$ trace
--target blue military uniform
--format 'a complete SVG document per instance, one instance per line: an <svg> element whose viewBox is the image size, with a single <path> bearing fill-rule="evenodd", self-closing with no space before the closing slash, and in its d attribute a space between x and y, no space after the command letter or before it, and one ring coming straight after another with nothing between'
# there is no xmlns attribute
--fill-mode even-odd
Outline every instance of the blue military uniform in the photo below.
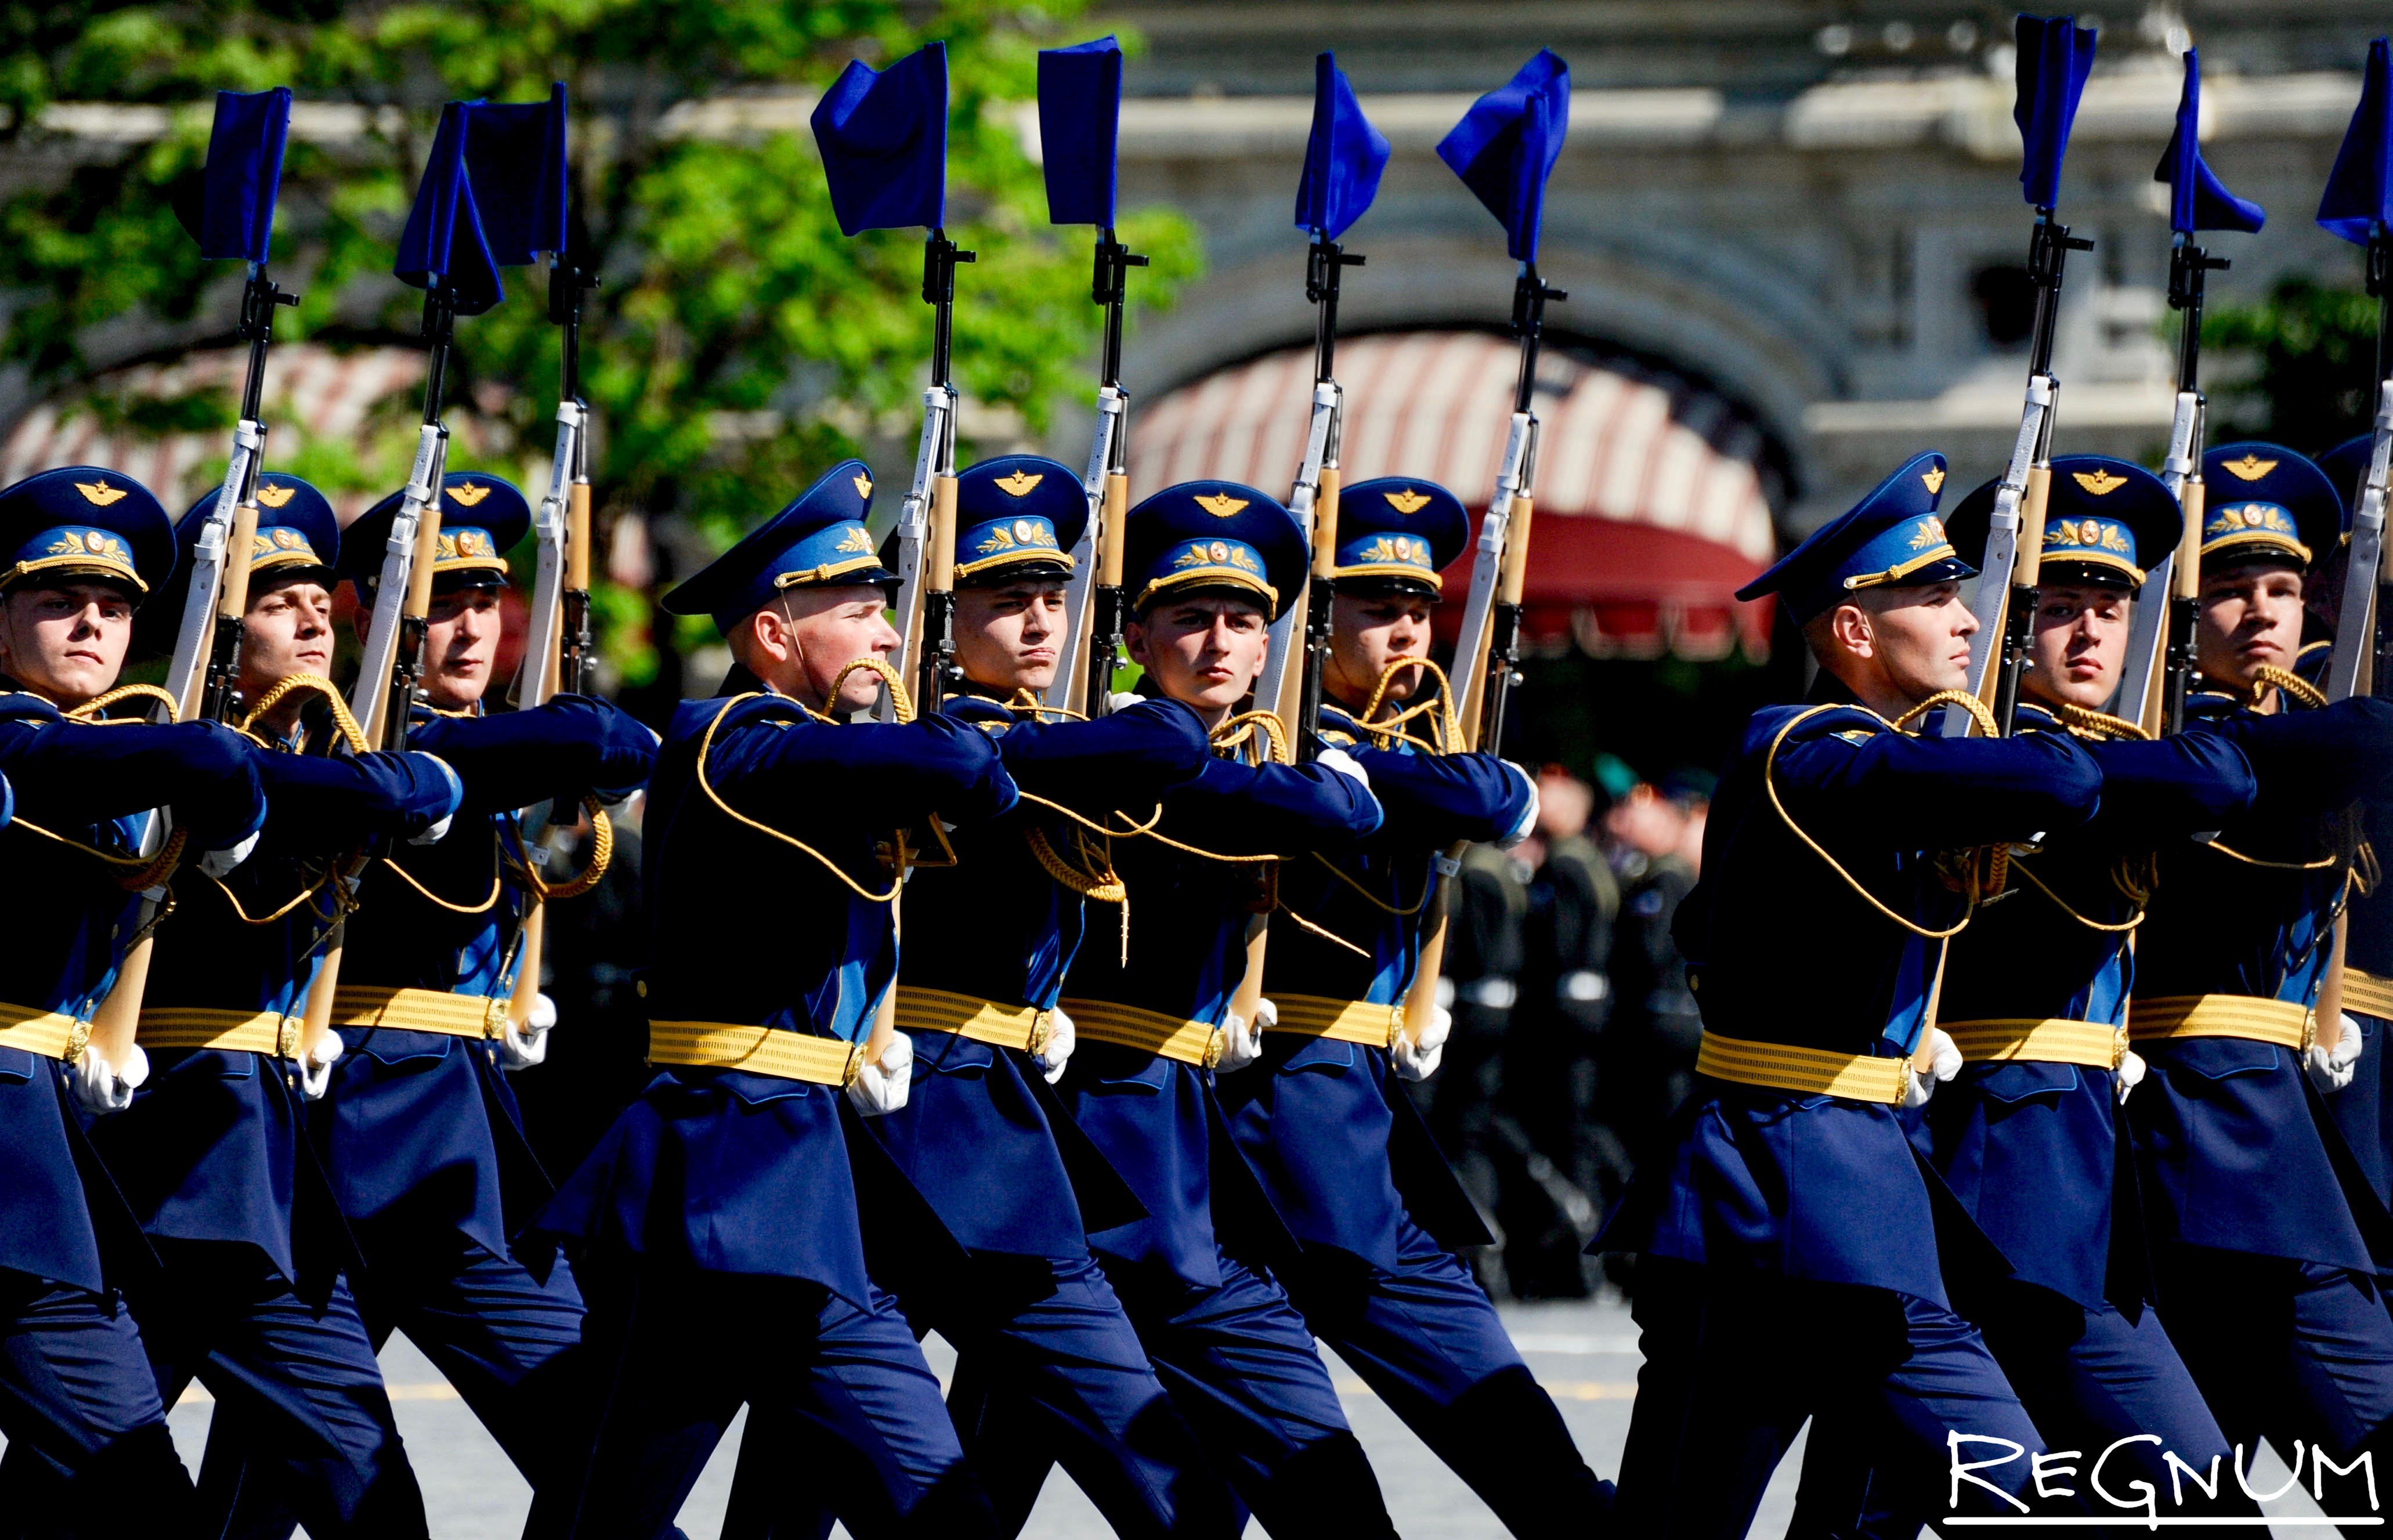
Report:
<svg viewBox="0 0 2393 1540"><path fill-rule="evenodd" d="M535 1495L534 1533L647 1537L671 1520L743 1402L820 1447L793 1451L858 1540L896 1533L986 1534L991 1520L908 1325L869 1271L858 1194L904 1247L962 1255L873 1140L863 1137L843 1095L898 959L891 907L893 831L937 817L965 827L1007 811L1017 794L988 736L946 716L901 725L829 720L736 672L723 698L684 702L667 732L650 789L643 875L657 960L645 981L656 1077L544 1209L536 1227L576 1245L595 1361L614 1365L614 1383L595 1390L586 1468ZM865 527L870 474L847 461L666 600L676 612L711 613L726 634L790 587L887 583Z"/></svg>
<svg viewBox="0 0 2393 1540"><path fill-rule="evenodd" d="M349 1242L306 1137L297 1068L301 1024L335 909L330 887L338 867L373 841L419 836L456 811L455 776L426 755L298 751L301 743L247 746L268 807L256 853L221 881L187 862L172 878L172 908L159 927L137 1037L157 1069L125 1111L102 1120L93 1134L163 1263L162 1277L133 1298L162 1393L170 1403L196 1377L281 1460L278 1494L316 1534L422 1533L424 1511L351 1292ZM340 535L328 502L303 481L261 477L259 531L248 556L253 597L272 581L296 577L329 582ZM188 547L203 521L187 515L181 537ZM213 1491L212 1504L229 1505L230 1491ZM301 732L330 732L320 718Z"/></svg>
<svg viewBox="0 0 2393 1540"><path fill-rule="evenodd" d="M313 1120L338 1206L351 1226L366 1266L354 1286L376 1350L398 1328L429 1356L535 1486L569 1453L552 1444L575 1421L581 1388L574 1375L585 1306L565 1264L533 1272L514 1255L508 1239L552 1191L530 1148L502 1061L498 1021L517 981L521 920L530 903L517 810L550 797L575 801L585 789L617 801L646 780L655 735L606 701L565 695L533 710L490 716L413 707L410 747L438 755L461 777L464 799L456 823L436 844L387 854L361 874L332 1020L347 1048ZM530 507L513 484L480 472L449 472L444 488L434 595L504 586L509 552L530 529ZM342 570L368 607L398 493L367 511L347 534ZM239 1533L285 1535L293 1520L271 1501L272 1483L246 1479ZM226 1414L211 1423L210 1459L258 1462L265 1444Z"/></svg>
<svg viewBox="0 0 2393 1540"><path fill-rule="evenodd" d="M1103 938L1079 952L1062 998L1079 1040L1061 1086L1076 1118L1136 1194L1145 1218L1092 1231L1090 1240L1168 1390L1236 1493L1275 1533L1391 1533L1379 1490L1303 1323L1265 1270L1294 1260L1294 1244L1228 1135L1213 1078L1229 1007L1244 968L1243 932L1259 900L1259 866L1271 853L1341 848L1378 828L1381 810L1361 782L1330 768L1212 757L1195 779L1164 794L1156 838L1115 841L1111 860L1129 896L1126 946ZM1230 483L1196 482L1157 492L1130 514L1124 571L1133 607L1141 615L1182 594L1234 593L1273 615L1302 587L1306 553L1291 516L1261 491Z"/></svg>
<svg viewBox="0 0 2393 1540"><path fill-rule="evenodd" d="M2371 699L2262 713L2238 696L2213 688L2193 697L2189 712L2247 757L2258 785L2256 801L2210 844L2164 852L2149 917L2138 934L2130 1037L2154 1072L2128 1105L2143 1174L2160 1303L2188 1364L2230 1441L2300 1438L2339 1462L2377 1442L2393 1410L2393 1325L2375 1288L2374 1272L2393 1259L2393 1224L2331 1124L2301 1062L2356 840L2355 803L2393 791L2393 705ZM2239 443L2209 451L2203 546L2205 570L2256 561L2300 570L2336 538L2339 498L2316 465L2274 445Z"/></svg>
<svg viewBox="0 0 2393 1540"><path fill-rule="evenodd" d="M1304 1254L1284 1278L1307 1324L1521 1535L1585 1534L1610 1502L1457 1250L1489 1242L1486 1231L1398 1082L1389 1051L1419 960L1423 902L1434 887L1433 855L1458 842L1497 842L1524 833L1534 794L1526 776L1490 754L1452 751L1433 713L1396 725L1359 719L1366 701L1324 702L1322 737L1364 767L1385 820L1360 846L1282 864L1279 900L1338 940L1290 924L1274 927L1263 988L1278 1013L1254 1070L1224 1077L1219 1089L1233 1134ZM1338 594L1434 596L1467 539L1467 515L1450 492L1431 483L1394 478L1359 482L1342 491L1334 569ZM1413 671L1414 699L1449 710L1423 672Z"/></svg>
<svg viewBox="0 0 2393 1540"><path fill-rule="evenodd" d="M2040 1430L2055 1444L2096 1453L2138 1436L2107 1461L2104 1479L2114 1491L2139 1478L2175 1496L2166 1455L2203 1470L2233 1454L2148 1298L2151 1290L2125 1118L2117 1113L2135 962L2131 935L2150 896L2156 851L2181 852L2248 808L2255 790L2250 766L2230 742L2202 729L2144 742L2098 714L2060 710L2033 696L2020 706L2017 732L2075 735L2103 771L2101 809L2090 823L2012 857L2007 894L1950 944L1939 1019L1968 1062L1957 1078L1938 1090L1913 1129L1956 1197L2011 1265L2007 1275L1947 1278ZM2041 581L2136 592L2147 576L2140 563L2176 549L2183 518L2168 489L2140 466L2097 455L2053 461ZM1805 1468L1803 1524L1846 1533L1849 1516L1830 1512L1824 1469L1837 1454L1868 1460L1815 1428ZM1990 481L1963 501L1949 522L1953 542L1966 556L1982 549L1997 485ZM2170 1511L2256 1515L2259 1509L2230 1482L2216 1502L2199 1497ZM1930 1514L1874 1515L1866 1533L1912 1536Z"/></svg>
<svg viewBox="0 0 2393 1540"><path fill-rule="evenodd" d="M2090 755L2068 738L2044 733L1994 741L1918 737L1853 701L1826 671L1809 703L1758 711L1724 772L1707 829L1703 878L1674 926L1706 1023L1695 1090L1645 1160L1596 1247L1642 1252L1636 1305L1646 1358L1619 1481L1618 1521L1631 1533L1694 1536L1744 1534L1772 1468L1813 1410L1837 1410L1860 1428L1891 1479L1934 1492L1942 1514L1948 1429L2037 1451L2045 1446L1976 1332L1951 1309L1942 1277L1947 1247L1987 1247L1909 1142L1898 1109L1911 1092L1910 1058L1929 1024L1947 933L1968 917L1982 847L2075 829L2096 810L2101 777ZM1927 585L1969 574L1935 516L1946 464L1920 455L1743 591L1743 598L1776 594L1805 621L1867 588ZM1980 1478L2016 1494L2030 1481L2024 1456L1984 1470ZM1962 1502L2007 1510L1982 1488L1958 1483Z"/></svg>
<svg viewBox="0 0 2393 1540"><path fill-rule="evenodd" d="M34 1532L81 1525L84 1533L141 1536L179 1533L199 1523L190 1481L176 1454L140 1334L116 1290L140 1285L156 1263L118 1192L87 1144L71 1088L91 1016L110 993L137 921L140 893L123 884L145 865L137 853L150 808L170 804L193 853L232 845L255 831L266 812L255 768L239 739L208 724L89 726L15 681L0 678L0 768L8 789L0 835L12 878L0 894L12 951L0 1027L0 1433L8 1441L0 1490L11 1517ZM149 492L118 474L81 465L44 473L0 491L0 593L37 578L109 582L139 596L163 582L176 559L169 520Z"/></svg>

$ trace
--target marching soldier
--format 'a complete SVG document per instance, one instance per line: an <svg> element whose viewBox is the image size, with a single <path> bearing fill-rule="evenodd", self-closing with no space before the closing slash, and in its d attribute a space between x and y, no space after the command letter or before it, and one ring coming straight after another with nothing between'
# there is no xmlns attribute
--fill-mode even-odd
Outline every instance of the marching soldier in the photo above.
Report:
<svg viewBox="0 0 2393 1540"><path fill-rule="evenodd" d="M1330 651L1324 660L1322 740L1361 763L1385 820L1359 847L1284 864L1278 881L1283 907L1310 924L1275 926L1263 986L1276 1014L1258 1067L1223 1080L1220 1094L1234 1135L1303 1252L1284 1279L1308 1326L1482 1496L1517 1536L1589 1533L1610 1505L1546 1392L1537 1385L1458 1251L1490 1239L1401 1087L1434 1074L1449 1028L1442 1009L1416 1039L1404 1031L1404 1000L1419 959L1420 916L1436 880L1432 856L1457 842L1518 842L1536 821L1536 791L1524 772L1488 754L1456 752L1450 700L1427 659L1440 572L1462 553L1469 524L1460 502L1434 484L1385 478L1349 486L1340 496Z"/></svg>
<svg viewBox="0 0 2393 1540"><path fill-rule="evenodd" d="M85 1143L79 1117L120 1112L148 1076L147 1057L137 1046L124 1064L109 1064L86 1039L132 936L141 893L161 872L137 852L149 810L169 804L188 858L226 875L266 815L255 766L238 737L209 724L156 725L110 719L93 704L112 690L132 640L134 612L172 572L177 552L167 516L149 492L116 472L79 466L43 472L0 492L0 758L12 821L1 829L12 878L4 890L13 973L0 1014L0 1432L8 1442L0 1492L13 1519L30 1532L136 1537L202 1533L190 1480L176 1453L141 1335L116 1290L145 1282L153 1264L134 1220Z"/></svg>
<svg viewBox="0 0 2393 1540"><path fill-rule="evenodd" d="M1916 1133L1963 1205L2011 1265L2007 1277L1952 1278L1960 1308L1980 1329L2038 1429L2057 1446L2108 1451L2105 1481L2123 1492L2138 1478L2183 1499L2165 1465L2170 1454L2199 1471L2223 1468L2233 1453L2164 1325L2169 1300L2152 1310L2139 1207L2118 1107L2146 1073L2125 1038L2129 991L2138 984L2131 939L2152 893L2155 852L2181 853L2248 809L2255 790L2250 763L2225 737L2201 728L2146 742L2137 725L2103 711L2119 690L2133 607L2149 562L2176 549L2184 520L2174 497L2155 476L2130 463L2089 454L2053 461L2033 646L2016 730L2075 737L2103 770L2101 809L2092 822L2011 855L2007 894L1950 943L1939 1018L1966 1062L1959 1077L1938 1090ZM1851 1533L1851 1513L1832 1513L1825 1471L1843 1457L1868 1464L1866 1442L1847 1426L1822 1439L1818 1423L1807 1456L1801 1528ZM1990 481L1961 502L1949 525L1962 553L1982 550L1998 484ZM2256 1516L2260 1509L2232 1482L2174 1511ZM1911 1536L1935 1513L1915 1509L1867 1522L1863 1533Z"/></svg>
<svg viewBox="0 0 2393 1540"><path fill-rule="evenodd" d="M1723 779L1708 827L1703 878L1677 921L1706 1023L1695 1089L1596 1246L1641 1252L1635 1308L1646 1355L1619 1482L1618 1521L1641 1536L1743 1535L1775 1463L1813 1409L1842 1406L1863 1421L1890 1479L1932 1491L1943 1514L1948 1431L1973 1439L1986 1467L1952 1494L1973 1510L2007 1511L2043 1442L1976 1332L1952 1312L1941 1272L1935 1189L1914 1160L1898 1108L1924 1103L1935 1082L1913 1062L1928 1047L1937 1079L1958 1072L1958 1056L1931 1024L1942 947L1984 890L1982 847L2074 829L2096 810L2100 773L2085 750L2060 736L1943 741L1907 730L1929 710L1958 696L1976 620L1962 603L1958 580L1970 574L1935 516L1946 463L1930 453L1916 458L1740 593L1746 599L1776 594L1800 622L1822 671L1811 702L1757 712Z"/></svg>
<svg viewBox="0 0 2393 1540"><path fill-rule="evenodd" d="M347 1236L301 1126L304 1103L320 1096L340 1040L302 1044L308 997L339 903L337 884L352 855L378 839L433 837L457 810L456 777L430 755L365 752L325 674L333 649L330 589L340 537L332 507L313 487L287 476L259 479L259 523L250 550L227 555L250 566L238 682L254 763L268 803L258 853L228 879L188 867L175 873L143 1001L137 1039L158 1067L125 1112L101 1121L93 1133L164 1265L161 1280L134 1299L162 1394L170 1404L196 1377L253 1436L279 1452L277 1493L314 1534L422 1534L425 1517L366 1334L354 1309ZM212 493L179 526L187 547L201 531ZM180 613L180 594L168 591L159 612ZM229 1507L230 1491L211 1491L211 1507Z"/></svg>
<svg viewBox="0 0 2393 1540"><path fill-rule="evenodd" d="M2257 782L2257 800L2207 844L2164 848L2149 915L2138 934L2130 1038L2155 1072L2130 1103L2154 1237L2153 1272L2173 1337L2230 1442L2299 1437L2334 1466L2378 1443L2393 1408L2393 1323L2374 1286L2375 1271L2393 1259L2393 1222L2324 1125L2327 1116L2304 1074L2328 1087L2351 1077L2357 1035L2321 1044L2311 1023L2359 838L2358 803L2393 793L2393 704L2363 698L2302 710L2318 697L2293 672L2301 645L2304 570L2338 541L2341 500L2313 463L2277 446L2247 442L2208 451L2196 657L2202 685L2188 711L2246 755Z"/></svg>
<svg viewBox="0 0 2393 1540"><path fill-rule="evenodd" d="M1061 1085L1077 1119L1144 1205L1146 1218L1093 1232L1090 1239L1167 1390L1236 1494L1273 1534L1393 1533L1379 1488L1302 1320L1264 1269L1292 1260L1295 1246L1226 1134L1213 1077L1254 1061L1260 1023L1232 1009L1245 963L1241 938L1259 903L1257 871L1270 853L1340 847L1375 830L1382 816L1353 758L1335 750L1302 766L1275 763L1276 719L1236 712L1265 663L1271 620L1305 582L1307 553L1292 516L1265 494L1239 484L1183 483L1147 498L1129 514L1124 572L1134 618L1125 636L1157 694L1192 708L1220 748L1195 780L1167 792L1151 833L1114 843L1112 868L1129 896L1126 944L1100 936L1079 952L1063 998L1079 1041Z"/></svg>
<svg viewBox="0 0 2393 1540"><path fill-rule="evenodd" d="M332 1019L346 1046L318 1120L334 1192L367 1264L355 1290L377 1351L396 1326L429 1356L536 1487L571 1455L551 1445L575 1422L580 1386L570 1377L584 1309L567 1266L534 1274L511 1250L508 1239L550 1192L526 1142L505 1072L542 1062L548 1017L537 1009L520 1030L505 1011L519 972L523 917L538 899L516 811L543 798L621 800L646 779L655 735L608 702L563 695L536 709L490 716L480 710L496 666L508 552L529 530L530 507L513 484L479 472L447 474L425 651L424 702L413 710L410 746L439 756L463 781L461 817L438 843L375 860L361 877ZM345 535L342 574L359 589L358 624L364 626L391 519L403 493L372 507ZM210 1457L271 1465L275 1445L222 1412L211 1425ZM291 1520L266 1518L274 1483L242 1480L244 1533L288 1533Z"/></svg>
<svg viewBox="0 0 2393 1540"><path fill-rule="evenodd" d="M979 1536L993 1526L915 1338L891 1299L869 1276L861 1225L931 1233L937 1221L868 1137L845 1138L846 1107L884 1114L908 1100L912 1049L902 1032L869 1062L870 1031L898 959L892 913L912 827L973 826L1007 811L1017 796L992 738L965 723L935 715L904 725L841 721L874 702L898 639L883 619L887 572L863 523L873 485L863 463L847 461L665 599L671 611L711 615L738 661L719 698L683 704L660 750L647 813L646 884L656 960L645 981L656 1077L543 1211L537 1227L581 1246L578 1276L593 1305L585 1339L613 1381L595 1388L585 1465L536 1494L530 1533L647 1539L671 1521L742 1402L791 1435L783 1451L856 1535Z"/></svg>

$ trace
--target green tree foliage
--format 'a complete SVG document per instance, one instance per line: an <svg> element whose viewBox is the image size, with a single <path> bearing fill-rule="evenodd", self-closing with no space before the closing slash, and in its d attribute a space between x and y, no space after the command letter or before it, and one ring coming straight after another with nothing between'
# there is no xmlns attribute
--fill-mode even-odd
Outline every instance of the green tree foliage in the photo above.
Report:
<svg viewBox="0 0 2393 1540"><path fill-rule="evenodd" d="M73 392L103 363L90 339L147 320L166 353L203 341L206 319L228 313L233 265L203 263L171 213L171 194L199 173L215 91L291 85L299 99L275 240L275 274L307 300L278 324L278 338L383 343L413 338L420 296L388 278L392 250L443 99L537 99L559 78L571 92L575 253L602 278L587 311L584 390L598 421L594 475L600 506L693 520L714 545L754 524L872 425L896 426L920 394L930 344L916 231L840 235L797 92L820 89L854 57L883 65L934 39L948 44L951 73L949 235L980 257L960 274L955 369L968 402L1013 408L1032 433L1093 389L1081 363L1094 347L1086 230L1048 227L1040 176L1021 147L1015 117L1035 96L1035 50L1088 35L1071 20L1085 0L456 0L341 5L332 0L177 0L133 6L85 1L16 7L0 16L0 133L21 163L57 169L0 207L0 282L20 298L0 353L49 390ZM451 396L496 425L504 460L545 461L557 385L557 333L544 320L544 275L510 268L506 304L460 323ZM1196 237L1178 215L1152 210L1126 218L1123 238L1156 259L1131 284L1137 304L1163 303L1197 270ZM114 149L43 126L53 103L144 103L165 111L161 136ZM395 486L412 434L395 420L390 443L361 458L336 446L276 444L337 489ZM779 108L766 128L742 127L721 106L748 98ZM103 405L121 423L190 415Z"/></svg>
<svg viewBox="0 0 2393 1540"><path fill-rule="evenodd" d="M2242 434L2266 437L2304 452L2321 451L2368 429L2373 415L2373 379L2377 302L2358 291L2329 287L2306 277L2282 280L2265 300L2250 306L2214 306L2204 317L2203 342L2206 356L2218 358L2221 376L2233 382L2211 393L2223 409L2209 436L2215 443Z"/></svg>

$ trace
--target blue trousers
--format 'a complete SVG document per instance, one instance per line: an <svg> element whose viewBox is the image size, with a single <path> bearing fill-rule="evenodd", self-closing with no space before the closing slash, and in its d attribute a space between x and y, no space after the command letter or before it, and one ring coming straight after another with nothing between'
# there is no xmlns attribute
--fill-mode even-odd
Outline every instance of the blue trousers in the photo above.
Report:
<svg viewBox="0 0 2393 1540"><path fill-rule="evenodd" d="M1060 1464L1123 1540L1236 1536L1243 1520L1226 1486L1209 1468L1196 1436L1164 1390L1099 1263L1086 1255L1075 1261L1052 1261L1055 1291L992 1325L940 1324L938 1329L959 1346L959 1362L948 1405L975 1476L991 1500L1000 1535L1016 1536L1025 1529L1051 1465ZM751 1411L724 1540L817 1540L830 1530L828 1513L772 1508L754 1495L767 1485L760 1471L787 1442Z"/></svg>
<svg viewBox="0 0 2393 1540"><path fill-rule="evenodd" d="M1847 1421L1880 1456L1879 1469L1924 1512L2015 1514L2018 1510L1971 1481L1961 1483L1958 1507L1947 1507L1948 1431L2017 1445L2019 1456L1972 1473L2014 1496L2030 1487L2030 1456L2047 1447L1975 1329L1942 1305L1891 1291L1698 1265L1649 1255L1641 1259L1634 1312L1645 1356L1619 1480L1614 1528L1644 1540L1733 1540L1746 1533L1770 1478L1809 1416ZM2005 1444L1972 1443L1957 1456L1971 1463L1997 1459Z"/></svg>
<svg viewBox="0 0 2393 1540"><path fill-rule="evenodd" d="M985 1540L995 1533L987 1500L972 1479L932 1374L906 1322L884 1293L859 1306L808 1280L715 1273L611 1259L582 1273L592 1307L584 1333L593 1376L592 1419L576 1431L581 1468L536 1491L527 1537L647 1540L670 1525L743 1403L772 1434L763 1477L824 1500L857 1540Z"/></svg>
<svg viewBox="0 0 2393 1540"><path fill-rule="evenodd" d="M2252 1516L2260 1511L2230 1474L2234 1453L2155 1311L2147 1310L2134 1322L2111 1306L2094 1312L2033 1286L2012 1285L1972 1308L1991 1349L2033 1419L2056 1451L2075 1449L2074 1476L2052 1483L2089 1493L2095 1481L2122 1502L2135 1502L2137 1481L2148 1482L2160 1513ZM1873 1477L1871 1450L1850 1427L1822 1418L1812 1425L1791 1540L1862 1534L1882 1540L1911 1540L1940 1508L1922 1508ZM2171 1452L2198 1474L2225 1473L2214 1500L2203 1485L2173 1474L2164 1456ZM2118 1443L2146 1434L2162 1441ZM2096 1493L2098 1510L2112 1510Z"/></svg>
<svg viewBox="0 0 2393 1540"><path fill-rule="evenodd" d="M200 1515L190 1478L177 1453L141 1338L128 1312L104 1296L13 1272L0 1272L0 1432L8 1442L0 1475L0 1533L33 1537L94 1536L135 1540L200 1533Z"/></svg>
<svg viewBox="0 0 2393 1540"><path fill-rule="evenodd" d="M584 1306L568 1264L560 1258L543 1282L513 1257L495 1257L446 1231L432 1237L406 1237L368 1228L360 1237L371 1268L359 1294L369 1338L377 1351L399 1329L433 1362L534 1487L574 1467L577 1453L567 1444L585 1387L578 1377ZM201 1485L213 1493L232 1485L240 1493L226 1540L281 1540L292 1533L298 1518L286 1498L291 1474L270 1440L261 1439L229 1408L220 1408L211 1426Z"/></svg>
<svg viewBox="0 0 2393 1540"><path fill-rule="evenodd" d="M1343 1540L1395 1535L1379 1483L1348 1423L1307 1325L1276 1284L1222 1253L1220 1287L1193 1286L1173 1279L1116 1280L1125 1307L1161 1383L1196 1434L1211 1464L1270 1534L1284 1537L1334 1535Z"/></svg>
<svg viewBox="0 0 2393 1540"><path fill-rule="evenodd" d="M1512 1534L1529 1540L1591 1533L1611 1507L1611 1494L1582 1458L1556 1406L1520 1357L1494 1307L1464 1263L1405 1217L1399 1222L1397 1272L1389 1272L1340 1252L1313 1253L1291 1295L1305 1322L1491 1508Z"/></svg>

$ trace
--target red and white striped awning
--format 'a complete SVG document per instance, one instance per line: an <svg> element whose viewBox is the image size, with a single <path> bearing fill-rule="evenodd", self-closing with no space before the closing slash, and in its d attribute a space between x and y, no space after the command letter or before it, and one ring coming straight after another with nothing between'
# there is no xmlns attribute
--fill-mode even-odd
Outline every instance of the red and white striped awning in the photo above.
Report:
<svg viewBox="0 0 2393 1540"><path fill-rule="evenodd" d="M96 464L118 471L148 487L176 517L205 490L196 475L206 463L220 468L230 449L230 415L221 432L158 435L111 427L89 405L71 399L38 404L17 424L0 447L0 486L43 470L75 464ZM279 344L268 352L262 402L271 420L294 421L309 438L359 445L370 411L388 397L420 389L425 359L420 351L399 347L372 347L338 352L319 344ZM117 372L99 382L107 396L119 400L171 400L212 388L227 392L237 402L248 359L247 347L193 352L169 364L141 364ZM334 499L344 518L353 516L380 493ZM274 450L285 464L294 447L277 444Z"/></svg>
<svg viewBox="0 0 2393 1540"><path fill-rule="evenodd" d="M1531 630L1551 641L1569 635L1594 653L1722 655L1742 638L1754 657L1767 652L1767 611L1734 602L1733 591L1773 559L1773 516L1758 466L1764 446L1760 430L1719 398L1622 363L1600 365L1551 349L1541 359L1538 386L1541 434L1526 604ZM1502 452L1519 364L1516 343L1481 333L1427 332L1368 335L1340 344L1337 372L1346 393L1340 461L1347 482L1398 474L1437 481L1476 510L1487 502ZM1200 477L1240 481L1283 496L1301 460L1313 386L1313 351L1307 346L1268 355L1172 391L1134 411L1129 470L1135 493Z"/></svg>

